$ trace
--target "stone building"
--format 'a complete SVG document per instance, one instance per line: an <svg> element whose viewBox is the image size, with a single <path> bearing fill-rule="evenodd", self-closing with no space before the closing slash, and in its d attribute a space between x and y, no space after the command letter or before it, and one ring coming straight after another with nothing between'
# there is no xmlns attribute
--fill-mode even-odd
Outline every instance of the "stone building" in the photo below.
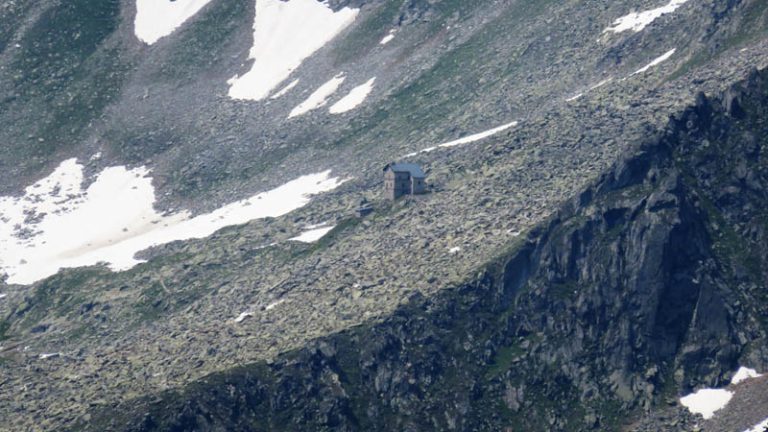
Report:
<svg viewBox="0 0 768 432"><path fill-rule="evenodd" d="M425 174L418 165L410 163L391 163L386 165L383 170L384 172L385 198L395 200L404 195L415 195L422 194L426 192Z"/></svg>

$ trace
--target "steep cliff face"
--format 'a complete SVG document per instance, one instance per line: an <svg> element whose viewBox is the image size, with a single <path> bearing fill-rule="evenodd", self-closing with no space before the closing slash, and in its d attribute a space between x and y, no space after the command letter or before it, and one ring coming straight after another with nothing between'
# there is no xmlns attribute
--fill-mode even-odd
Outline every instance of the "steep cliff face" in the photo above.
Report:
<svg viewBox="0 0 768 432"><path fill-rule="evenodd" d="M384 322L360 326L316 341L271 362L254 364L208 377L180 390L138 400L117 409L94 412L84 430L169 431L196 430L379 430L383 431L460 430L617 430L641 418L648 429L685 430L691 420L673 406L675 396L696 386L725 384L739 364L767 367L766 334L768 327L768 257L760 251L767 249L768 125L768 71L754 71L747 79L718 96L699 95L695 105L669 119L668 125L570 202L549 221L526 234L504 254L464 283L427 299L417 295ZM672 412L674 422L654 424L658 410Z"/></svg>

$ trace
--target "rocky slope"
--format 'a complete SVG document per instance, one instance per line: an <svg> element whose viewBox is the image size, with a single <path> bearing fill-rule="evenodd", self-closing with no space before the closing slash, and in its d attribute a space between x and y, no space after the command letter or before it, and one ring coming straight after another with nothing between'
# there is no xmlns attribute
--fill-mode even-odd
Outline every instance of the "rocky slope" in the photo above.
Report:
<svg viewBox="0 0 768 432"><path fill-rule="evenodd" d="M328 166L355 178L288 216L227 228L206 239L168 244L145 253L152 260L127 272L113 273L102 267L66 270L31 287L3 285L0 303L0 417L14 419L0 429L261 430L392 430L543 430L616 429L633 420L646 429L686 427L695 421L669 405L677 394L700 385L723 384L740 362L764 369L764 219L765 77L752 69L768 67L766 6L758 1L704 1L687 4L640 32L604 33L605 28L630 9L630 2L462 2L331 2L333 7L362 6L357 22L295 72L310 90L345 68L352 81L376 73L381 87L362 108L338 119L320 111L289 122L286 114L307 95L300 92L268 104L228 100L226 82L247 56L253 1L213 2L187 26L149 48L132 37L133 2L102 2L99 10L84 0L64 3L8 2L0 16L23 23L0 36L8 41L1 52L4 130L3 187L13 193L66 156L104 154L86 167L92 174L113 163L150 164L162 207L208 208ZM409 152L516 119L519 125L487 140L409 157L427 167L432 194L394 204L379 201L380 165ZM337 227L318 243L305 245L285 241L320 221ZM115 26L71 27L59 25L80 18L85 8ZM377 212L363 221L348 216L362 196L374 201ZM632 73L672 48L675 55L640 74ZM397 38L383 48L378 42L395 25ZM63 29L59 38L38 31L49 26ZM82 44L60 47L73 31ZM71 112L65 98L88 104ZM16 51L32 49L46 61ZM653 1L631 7L656 8Z"/></svg>
<svg viewBox="0 0 768 432"><path fill-rule="evenodd" d="M305 173L334 168L339 174L356 176L413 150L519 119L585 91L608 78L618 81L673 48L677 76L722 54L764 36L764 5L756 0L686 3L673 13L660 16L645 31L605 32L614 20L634 10L649 10L659 6L658 2L537 2L534 8L522 1L386 0L330 3L335 7L360 7L359 16L348 29L302 64L290 77L300 83L284 97L254 102L227 98L229 79L248 70L255 0L213 1L177 31L148 47L133 35L136 1L37 2L18 0L3 6L1 18L7 23L0 59L0 120L10 126L0 131L0 141L5 149L0 172L3 194L16 192L67 157L77 156L86 161L99 151L103 158L92 163L92 171L114 164L145 165L152 167L162 209L183 206L199 209L240 198ZM347 78L335 99L353 86L376 76L376 88L363 107L342 115L329 115L326 109L288 120L288 113L320 85L342 71ZM396 38L385 46L378 43L391 29L397 30Z"/></svg>
<svg viewBox="0 0 768 432"><path fill-rule="evenodd" d="M697 97L696 104L671 118L657 138L647 141L568 203L559 212L468 281L430 297L416 296L380 323L361 326L314 342L269 362L252 364L205 378L181 390L162 393L95 416L85 430L543 430L618 430L634 417L642 418L648 430L691 430L698 421L673 407L677 393L702 385L726 384L736 365L745 363L766 368L766 256L760 252L768 245L765 206L768 190L768 166L765 161L768 105L768 72L756 72L721 95ZM699 430L743 431L768 415L765 405L752 405L750 415Z"/></svg>

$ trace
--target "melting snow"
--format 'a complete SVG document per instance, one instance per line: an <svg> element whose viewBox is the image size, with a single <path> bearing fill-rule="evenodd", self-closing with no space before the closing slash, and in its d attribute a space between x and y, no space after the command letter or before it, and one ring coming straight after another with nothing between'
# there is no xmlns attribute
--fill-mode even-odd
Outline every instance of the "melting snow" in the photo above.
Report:
<svg viewBox="0 0 768 432"><path fill-rule="evenodd" d="M334 93L344 81L346 78L343 73L336 76L321 86L303 102L292 110L288 117L291 118L304 114L308 112L326 105L330 96Z"/></svg>
<svg viewBox="0 0 768 432"><path fill-rule="evenodd" d="M322 227L324 227L328 225L328 222L320 222L322 223L313 224L306 226L305 225L305 230L310 230Z"/></svg>
<svg viewBox="0 0 768 432"><path fill-rule="evenodd" d="M335 13L326 3L314 0L256 0L253 46L250 51L249 58L254 60L251 70L242 76L236 76L228 81L230 85L229 96L235 99L262 100L276 87L281 83L310 56L322 47L355 20L359 10L345 7Z"/></svg>
<svg viewBox="0 0 768 432"><path fill-rule="evenodd" d="M676 49L672 49L661 56L655 59L651 62L645 66L639 69L630 75L631 76L646 72L646 71L655 66L665 61L671 57L676 51Z"/></svg>
<svg viewBox="0 0 768 432"><path fill-rule="evenodd" d="M747 367L741 367L736 373L731 380L731 384L738 384L749 379L761 377L762 375L757 373L756 369L745 368Z"/></svg>
<svg viewBox="0 0 768 432"><path fill-rule="evenodd" d="M283 88L272 96L271 95L271 99L276 99L281 97L288 93L291 90L298 84L300 80L296 79L290 83Z"/></svg>
<svg viewBox="0 0 768 432"><path fill-rule="evenodd" d="M749 429L744 431L745 432L765 432L768 428L768 419L765 419L765 420Z"/></svg>
<svg viewBox="0 0 768 432"><path fill-rule="evenodd" d="M588 92L595 90L607 84L613 80L613 78L608 78L590 87L587 91ZM584 92L574 95L574 96L567 99L565 100L568 102L574 101L584 96Z"/></svg>
<svg viewBox="0 0 768 432"><path fill-rule="evenodd" d="M233 321L235 323L242 323L245 319L255 316L254 312L250 311L246 311L239 314ZM269 311L282 304L285 302L285 298L272 303L268 305L264 308L265 311Z"/></svg>
<svg viewBox="0 0 768 432"><path fill-rule="evenodd" d="M161 38L172 33L185 22L212 0L136 0L136 5L137 11L134 22L135 32L136 36L142 41L151 45Z"/></svg>
<svg viewBox="0 0 768 432"><path fill-rule="evenodd" d="M329 110L330 113L335 114L343 113L352 110L364 102L364 101L373 89L376 78L374 77L365 83L352 89L348 94L332 106Z"/></svg>
<svg viewBox="0 0 768 432"><path fill-rule="evenodd" d="M582 97L583 97L584 93L579 93L574 96L567 99L565 100L568 102L574 101Z"/></svg>
<svg viewBox="0 0 768 432"><path fill-rule="evenodd" d="M709 419L713 416L715 412L725 407L733 396L733 392L721 389L702 389L690 395L681 398L679 402L684 406L692 413L702 415L704 419Z"/></svg>
<svg viewBox="0 0 768 432"><path fill-rule="evenodd" d="M265 307L265 311L267 311L271 310L280 305L284 303L285 301L286 300L282 299L268 305Z"/></svg>
<svg viewBox="0 0 768 432"><path fill-rule="evenodd" d="M421 153L426 153L431 152L439 148L447 148L466 144L478 141L496 134L513 127L517 125L517 121L512 122L480 133L479 133L431 147L403 156L406 158L415 156Z"/></svg>
<svg viewBox="0 0 768 432"><path fill-rule="evenodd" d="M639 12L632 12L614 21L613 25L605 29L603 33L608 32L619 33L631 30L635 32L639 32L658 18L664 15L675 11L689 0L672 0L666 5L655 9Z"/></svg>
<svg viewBox="0 0 768 432"><path fill-rule="evenodd" d="M614 79L612 78L608 78L594 85L589 88L589 91L592 91L597 89L609 83Z"/></svg>
<svg viewBox="0 0 768 432"><path fill-rule="evenodd" d="M30 284L54 274L60 269L107 263L114 270L126 270L140 263L134 256L138 252L154 246L178 240L207 237L223 227L242 224L255 219L281 216L307 204L313 195L334 189L343 182L330 176L330 171L303 176L276 188L230 204L209 213L194 217L185 211L165 215L157 213L153 207L155 194L147 168L110 167L101 172L86 190L82 190L83 166L71 159L62 163L51 175L28 187L22 197L0 197L0 271L9 274L8 283Z"/></svg>
<svg viewBox="0 0 768 432"><path fill-rule="evenodd" d="M288 240L301 242L306 243L312 243L317 241L324 236L334 228L334 226L327 226L329 227L316 228L305 231L298 236Z"/></svg>
<svg viewBox="0 0 768 432"><path fill-rule="evenodd" d="M43 353L39 355L39 358L43 360L50 358L55 358L60 356L62 354L58 353Z"/></svg>
<svg viewBox="0 0 768 432"><path fill-rule="evenodd" d="M394 39L396 30L392 29L393 30L390 30L389 34L382 38L380 42L380 45L385 45L392 41Z"/></svg>
<svg viewBox="0 0 768 432"><path fill-rule="evenodd" d="M245 320L246 318L251 317L254 315L252 312L242 312L239 316L234 319L235 324L236 323L239 323Z"/></svg>

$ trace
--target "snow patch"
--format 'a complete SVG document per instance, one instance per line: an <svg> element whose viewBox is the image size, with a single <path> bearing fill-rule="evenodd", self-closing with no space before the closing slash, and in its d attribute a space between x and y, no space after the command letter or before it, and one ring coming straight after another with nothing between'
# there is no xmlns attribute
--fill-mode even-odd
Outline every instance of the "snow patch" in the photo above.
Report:
<svg viewBox="0 0 768 432"><path fill-rule="evenodd" d="M584 93L579 93L573 96L565 100L568 102L574 101L579 99L584 96Z"/></svg>
<svg viewBox="0 0 768 432"><path fill-rule="evenodd" d="M380 42L381 45L385 45L395 38L393 37L396 37L392 34L388 34L390 35L385 36Z"/></svg>
<svg viewBox="0 0 768 432"><path fill-rule="evenodd" d="M285 95L286 94L296 86L301 81L298 79L296 79L287 85L282 89L273 95L270 99L277 99Z"/></svg>
<svg viewBox="0 0 768 432"><path fill-rule="evenodd" d="M481 140L501 132L517 125L518 124L517 120L512 122L480 133L479 133L445 143L439 145L436 147L444 148L457 146L466 144Z"/></svg>
<svg viewBox="0 0 768 432"><path fill-rule="evenodd" d="M322 85L303 102L292 110L288 118L292 118L303 114L326 105L330 96L336 91L345 80L346 78L343 73L337 75L327 82Z"/></svg>
<svg viewBox="0 0 768 432"><path fill-rule="evenodd" d="M347 95L330 107L329 112L332 114L339 114L350 111L362 104L373 89L376 78L374 77L365 83L352 89Z"/></svg>
<svg viewBox="0 0 768 432"><path fill-rule="evenodd" d="M692 394L681 398L680 403L687 408L692 414L700 414L705 420L713 417L715 412L726 407L732 398L734 393L727 390L719 389L702 389Z"/></svg>
<svg viewBox="0 0 768 432"><path fill-rule="evenodd" d="M380 45L385 45L392 41L394 39L396 31L397 30L393 29L391 30L390 30L389 34L382 38L380 42Z"/></svg>
<svg viewBox="0 0 768 432"><path fill-rule="evenodd" d="M282 299L268 305L265 307L265 311L269 311L280 305L284 303L285 301L286 300Z"/></svg>
<svg viewBox="0 0 768 432"><path fill-rule="evenodd" d="M212 0L136 0L136 14L134 24L135 35L142 41L150 45L154 43L161 38L171 34L185 22L208 4Z"/></svg>
<svg viewBox="0 0 768 432"><path fill-rule="evenodd" d="M43 353L39 355L39 359L43 360L51 358L56 358L61 356L61 353Z"/></svg>
<svg viewBox="0 0 768 432"><path fill-rule="evenodd" d="M587 93L597 89L609 83L614 79L612 78L608 78L588 88L586 92L582 92L575 95L567 99L566 98L566 102L569 102L577 100L584 96Z"/></svg>
<svg viewBox="0 0 768 432"><path fill-rule="evenodd" d="M7 297L7 294L0 294L0 299L3 299Z"/></svg>
<svg viewBox="0 0 768 432"><path fill-rule="evenodd" d="M608 78L590 87L588 90L591 91L595 90L609 83L614 79L612 78Z"/></svg>
<svg viewBox="0 0 768 432"><path fill-rule="evenodd" d="M651 68L665 61L671 57L676 51L676 49L672 49L661 56L655 59L651 62L645 66L639 69L630 75L631 76L637 75L645 72Z"/></svg>
<svg viewBox="0 0 768 432"><path fill-rule="evenodd" d="M761 374L758 374L756 370L744 367L741 367L732 378L731 383L735 385L752 378L758 378L762 376Z"/></svg>
<svg viewBox="0 0 768 432"><path fill-rule="evenodd" d="M334 228L334 226L327 226L329 227L316 228L307 230L298 236L289 239L290 241L294 241L306 243L313 243L319 240Z"/></svg>
<svg viewBox="0 0 768 432"><path fill-rule="evenodd" d="M281 216L307 204L313 195L334 189L344 182L330 176L330 171L303 176L276 188L227 205L210 213L192 217L188 211L160 215L153 207L156 198L149 171L143 167L130 169L120 166L107 168L101 172L87 189L82 190L83 168L74 158L63 162L52 174L27 188L22 197L0 197L0 272L8 273L8 284L31 284L54 274L61 268L71 268L106 263L113 271L126 270L142 262L134 258L135 254L150 247L175 241L206 237L227 226L242 224L255 219Z"/></svg>
<svg viewBox="0 0 768 432"><path fill-rule="evenodd" d="M346 7L334 12L327 3L314 0L256 0L253 44L248 57L254 61L251 70L242 76L236 76L228 81L230 85L229 96L234 99L259 101L266 98L271 91L279 85L310 56L325 45L355 20L359 10Z"/></svg>
<svg viewBox="0 0 768 432"><path fill-rule="evenodd" d="M254 315L253 312L243 312L237 316L234 320L235 323L240 323L243 321L247 318L251 317Z"/></svg>
<svg viewBox="0 0 768 432"><path fill-rule="evenodd" d="M754 426L750 429L743 431L746 432L765 432L768 428L768 419L765 419L760 423Z"/></svg>
<svg viewBox="0 0 768 432"><path fill-rule="evenodd" d="M461 247L453 247L449 249L449 253L451 254L455 254L461 251Z"/></svg>
<svg viewBox="0 0 768 432"><path fill-rule="evenodd" d="M675 12L675 11L689 0L672 0L666 5L658 8L640 12L632 12L614 21L613 25L605 29L604 33L610 32L615 33L619 33L631 30L635 32L639 32L663 15Z"/></svg>
<svg viewBox="0 0 768 432"><path fill-rule="evenodd" d="M412 157L422 153L428 153L440 148L448 148L475 142L494 135L517 125L518 121L513 121L513 122L482 132L431 147L412 153L405 155L404 158Z"/></svg>
<svg viewBox="0 0 768 432"><path fill-rule="evenodd" d="M328 222L322 222L320 223L308 225L303 228L306 230L311 230L322 227L328 226Z"/></svg>

